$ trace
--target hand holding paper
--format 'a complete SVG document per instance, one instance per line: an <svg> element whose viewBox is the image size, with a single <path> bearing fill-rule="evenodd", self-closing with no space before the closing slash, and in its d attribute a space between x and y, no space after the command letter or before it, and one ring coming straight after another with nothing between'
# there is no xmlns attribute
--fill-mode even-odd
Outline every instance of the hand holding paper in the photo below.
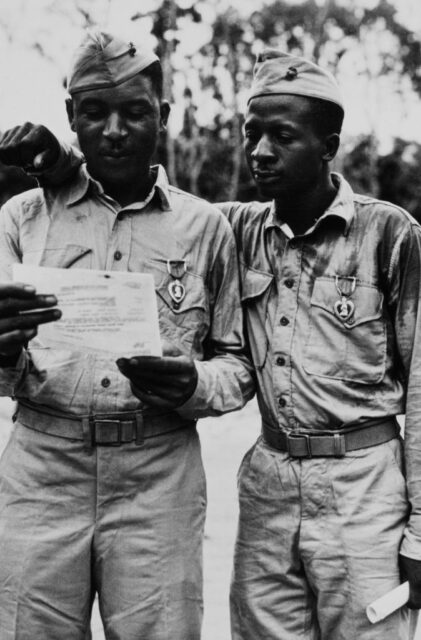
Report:
<svg viewBox="0 0 421 640"><path fill-rule="evenodd" d="M130 380L133 393L144 402L150 405L168 409L172 409L182 405L189 399L194 392L197 384L198 374L193 360L183 355L179 349L170 345L164 345L164 356L160 358L152 357L143 357L119 358L116 363L121 372Z"/></svg>
<svg viewBox="0 0 421 640"><path fill-rule="evenodd" d="M49 292L55 294L63 316L59 322L39 328L38 336L45 346L65 349L89 351L125 356L138 355L161 356L161 350L157 306L153 278L151 274L147 274L81 269L59 269L17 264L13 266L14 279L31 284L40 293Z"/></svg>
<svg viewBox="0 0 421 640"><path fill-rule="evenodd" d="M35 288L19 283L0 284L0 355L3 359L14 356L16 360L25 344L37 334L39 324L52 322L60 318L61 312L57 309L52 309L57 303L55 296L47 295L37 295Z"/></svg>

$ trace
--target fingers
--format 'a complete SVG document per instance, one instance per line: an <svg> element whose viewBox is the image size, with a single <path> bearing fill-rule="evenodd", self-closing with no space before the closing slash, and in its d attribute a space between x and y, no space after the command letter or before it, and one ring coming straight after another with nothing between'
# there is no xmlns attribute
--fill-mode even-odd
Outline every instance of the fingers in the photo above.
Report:
<svg viewBox="0 0 421 640"><path fill-rule="evenodd" d="M3 318L9 318L13 316L30 312L36 309L44 309L53 307L57 304L57 300L55 296L45 295L36 295L34 294L29 296L19 297L15 295L11 295L8 297L0 299L0 320Z"/></svg>
<svg viewBox="0 0 421 640"><path fill-rule="evenodd" d="M59 153L59 144L56 138L46 127L27 122L24 124L13 128L5 132L0 139L0 159L3 163L18 166L24 168L46 168L52 165L57 160ZM33 165L36 158L37 166Z"/></svg>
<svg viewBox="0 0 421 640"><path fill-rule="evenodd" d="M166 375L179 375L185 373L187 367L190 363L186 357L182 356L166 356L162 357L146 356L139 356L128 359L124 357L117 362L123 361L126 369L141 375L145 375L152 376L157 373L159 376Z"/></svg>

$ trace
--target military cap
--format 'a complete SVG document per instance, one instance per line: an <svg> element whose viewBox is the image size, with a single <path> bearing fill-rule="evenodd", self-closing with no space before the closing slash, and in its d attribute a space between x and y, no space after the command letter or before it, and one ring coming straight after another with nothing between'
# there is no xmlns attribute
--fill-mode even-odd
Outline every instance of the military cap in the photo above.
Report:
<svg viewBox="0 0 421 640"><path fill-rule="evenodd" d="M332 74L309 60L274 49L265 49L258 56L254 67L252 84L248 102L254 98L268 95L291 94L321 99L335 103L343 109L343 102L338 84Z"/></svg>
<svg viewBox="0 0 421 640"><path fill-rule="evenodd" d="M130 79L159 59L151 49L146 49L106 32L96 31L87 34L77 49L73 57L67 79L67 89L71 95L88 90L114 87Z"/></svg>

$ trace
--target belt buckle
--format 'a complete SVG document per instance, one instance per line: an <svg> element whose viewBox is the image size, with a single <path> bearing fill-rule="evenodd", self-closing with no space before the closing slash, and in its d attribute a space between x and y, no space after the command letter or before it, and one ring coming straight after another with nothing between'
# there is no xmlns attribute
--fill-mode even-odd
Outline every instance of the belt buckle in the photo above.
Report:
<svg viewBox="0 0 421 640"><path fill-rule="evenodd" d="M92 425L93 444L100 446L112 446L117 447L122 445L122 429L120 420L104 419L99 419L93 418ZM102 440L101 437L97 438L97 434L106 435L107 431L111 435L115 434L117 436L113 439L111 436L109 440Z"/></svg>
<svg viewBox="0 0 421 640"><path fill-rule="evenodd" d="M333 446L334 450L333 456L336 457L344 457L346 453L346 444L345 435L342 433L334 433L333 436L334 440L333 442L334 448Z"/></svg>
<svg viewBox="0 0 421 640"><path fill-rule="evenodd" d="M286 442L287 444L287 452L291 457L308 458L312 458L311 442L309 434L293 432L288 434ZM294 440L298 440L302 438L305 440L306 445L307 453L306 455L300 455L294 454L291 450L291 446L290 441Z"/></svg>

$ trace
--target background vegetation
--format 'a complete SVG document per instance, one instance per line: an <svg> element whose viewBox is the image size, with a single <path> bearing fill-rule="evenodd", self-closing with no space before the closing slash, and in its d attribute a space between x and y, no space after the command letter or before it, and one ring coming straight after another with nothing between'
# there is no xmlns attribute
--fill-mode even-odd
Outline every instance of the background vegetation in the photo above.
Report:
<svg viewBox="0 0 421 640"><path fill-rule="evenodd" d="M161 142L157 160L164 164L172 182L182 188L214 201L259 199L244 162L242 148L242 116L256 52L264 46L274 46L309 57L329 68L347 88L350 97L353 85L361 103L361 131L345 132L341 151L334 168L342 171L355 189L400 204L421 221L421 145L416 136L405 138L389 130L389 148L385 151L379 126L379 115L392 103L396 122L408 117L408 95L416 102L421 95L421 45L418 32L402 22L395 3L379 0L354 2L345 0L278 0L253 2L247 13L234 3L212 0L196 2L190 0L120 1L119 6L141 38L148 32L164 67L166 81L165 94L175 105L176 123ZM74 47L74 39L84 28L111 22L117 0L35 0L40 18L44 17L44 25L55 25L55 38L47 28L26 30L24 46L53 64L57 63L59 46L66 53ZM34 0L19 0L0 16L0 33L4 41L13 42L19 37L19 23L14 12L34 8ZM0 202L32 184L20 171L0 166ZM188 39L196 42L197 46L185 47ZM2 125L0 106L0 130Z"/></svg>

